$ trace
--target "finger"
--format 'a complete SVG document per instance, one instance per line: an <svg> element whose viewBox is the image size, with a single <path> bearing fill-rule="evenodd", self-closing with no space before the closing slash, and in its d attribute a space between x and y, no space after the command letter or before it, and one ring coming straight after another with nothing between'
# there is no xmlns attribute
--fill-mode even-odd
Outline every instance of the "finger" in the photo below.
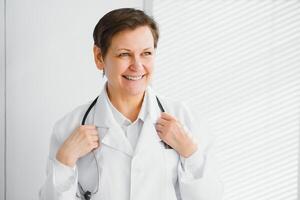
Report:
<svg viewBox="0 0 300 200"><path fill-rule="evenodd" d="M99 147L99 143L98 142L94 142L93 144L92 142L91 148L94 149L98 148Z"/></svg>
<svg viewBox="0 0 300 200"><path fill-rule="evenodd" d="M98 136L99 135L97 130L86 130L88 135L91 136Z"/></svg>
<svg viewBox="0 0 300 200"><path fill-rule="evenodd" d="M161 131L157 131L157 135L158 133L159 138L163 140L164 136L162 132Z"/></svg>
<svg viewBox="0 0 300 200"><path fill-rule="evenodd" d="M81 125L82 128L87 129L95 130L96 128L96 126L94 125Z"/></svg>
<svg viewBox="0 0 300 200"><path fill-rule="evenodd" d="M89 138L89 139L86 143L90 145L90 146L94 146L94 145L99 143L99 141L97 139L93 140Z"/></svg>
<svg viewBox="0 0 300 200"><path fill-rule="evenodd" d="M160 117L157 121L157 124L166 125L169 121L165 119L161 118Z"/></svg>
<svg viewBox="0 0 300 200"><path fill-rule="evenodd" d="M167 120L168 121L172 120L176 120L176 118L169 114L165 112L162 112L161 114L161 118Z"/></svg>
<svg viewBox="0 0 300 200"><path fill-rule="evenodd" d="M98 134L97 130L84 130L82 129L77 132L79 135L81 139L88 138L90 138L92 136L98 136Z"/></svg>
<svg viewBox="0 0 300 200"><path fill-rule="evenodd" d="M94 143L98 148L99 145L99 141L97 141L95 142Z"/></svg>
<svg viewBox="0 0 300 200"><path fill-rule="evenodd" d="M94 135L92 135L91 137L90 135L90 140L95 142L98 141L99 141L99 137Z"/></svg>
<svg viewBox="0 0 300 200"><path fill-rule="evenodd" d="M78 127L77 131L78 130L80 132L92 131L97 130L97 129L90 126L83 125L83 126Z"/></svg>
<svg viewBox="0 0 300 200"><path fill-rule="evenodd" d="M163 129L163 125L159 124L156 124L155 126L157 131L161 132Z"/></svg>
<svg viewBox="0 0 300 200"><path fill-rule="evenodd" d="M157 131L157 133L161 140L162 139L164 142L166 138L166 133L162 131Z"/></svg>

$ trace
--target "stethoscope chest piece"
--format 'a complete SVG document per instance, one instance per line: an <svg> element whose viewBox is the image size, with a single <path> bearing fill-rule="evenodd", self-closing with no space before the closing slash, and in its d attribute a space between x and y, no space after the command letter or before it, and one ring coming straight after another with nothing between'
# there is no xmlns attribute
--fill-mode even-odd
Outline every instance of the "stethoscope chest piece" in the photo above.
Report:
<svg viewBox="0 0 300 200"><path fill-rule="evenodd" d="M85 200L90 200L91 198L91 192L90 191L86 191L84 194L84 196Z"/></svg>

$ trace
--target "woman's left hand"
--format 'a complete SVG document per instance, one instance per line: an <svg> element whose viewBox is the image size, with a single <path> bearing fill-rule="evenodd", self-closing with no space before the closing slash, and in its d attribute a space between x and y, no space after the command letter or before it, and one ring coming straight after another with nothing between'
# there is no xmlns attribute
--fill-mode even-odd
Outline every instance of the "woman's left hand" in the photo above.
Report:
<svg viewBox="0 0 300 200"><path fill-rule="evenodd" d="M182 125L176 118L169 114L162 111L161 115L156 124L156 129L159 136L164 142L170 146L175 150L182 156L186 158L190 156L197 150L198 146L195 140L184 129Z"/></svg>

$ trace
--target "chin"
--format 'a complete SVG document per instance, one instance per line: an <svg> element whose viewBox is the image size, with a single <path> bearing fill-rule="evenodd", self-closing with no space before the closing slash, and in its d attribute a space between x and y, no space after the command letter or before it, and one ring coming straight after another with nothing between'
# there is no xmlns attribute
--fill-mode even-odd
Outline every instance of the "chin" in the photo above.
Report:
<svg viewBox="0 0 300 200"><path fill-rule="evenodd" d="M135 96L142 95L145 91L147 87L146 84L145 86L141 86L137 88L126 88L125 90L127 94L131 96Z"/></svg>
<svg viewBox="0 0 300 200"><path fill-rule="evenodd" d="M146 76L141 79L137 81L130 81L124 78L121 79L120 86L120 90L127 95L132 96L138 96L144 94L145 90L146 90L149 83L149 80L147 76Z"/></svg>

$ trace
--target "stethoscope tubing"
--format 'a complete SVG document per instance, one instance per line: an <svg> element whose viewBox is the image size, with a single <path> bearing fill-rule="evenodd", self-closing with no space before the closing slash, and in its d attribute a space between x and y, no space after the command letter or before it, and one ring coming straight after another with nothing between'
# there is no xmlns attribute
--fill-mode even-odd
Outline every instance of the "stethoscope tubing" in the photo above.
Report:
<svg viewBox="0 0 300 200"><path fill-rule="evenodd" d="M98 160L96 159L95 150L92 150L93 156L95 160L97 167L97 175L98 173L97 179L98 179L97 183L96 192L95 190L92 194L89 190L85 191L84 190L82 186L79 182L78 180L78 184L80 191L81 189L80 193L80 197L77 193L76 196L82 198L86 200L90 200L92 195L94 195L98 192L99 188L100 181L99 178L99 169ZM85 113L81 123L81 125L85 125L85 122L89 113L91 110L95 105L99 97L100 96L97 96L90 105ZM161 111L161 112L165 112L165 111L160 101L156 95L156 99L159 107ZM172 147L171 148L168 144L164 143L165 148L167 149L171 149Z"/></svg>

